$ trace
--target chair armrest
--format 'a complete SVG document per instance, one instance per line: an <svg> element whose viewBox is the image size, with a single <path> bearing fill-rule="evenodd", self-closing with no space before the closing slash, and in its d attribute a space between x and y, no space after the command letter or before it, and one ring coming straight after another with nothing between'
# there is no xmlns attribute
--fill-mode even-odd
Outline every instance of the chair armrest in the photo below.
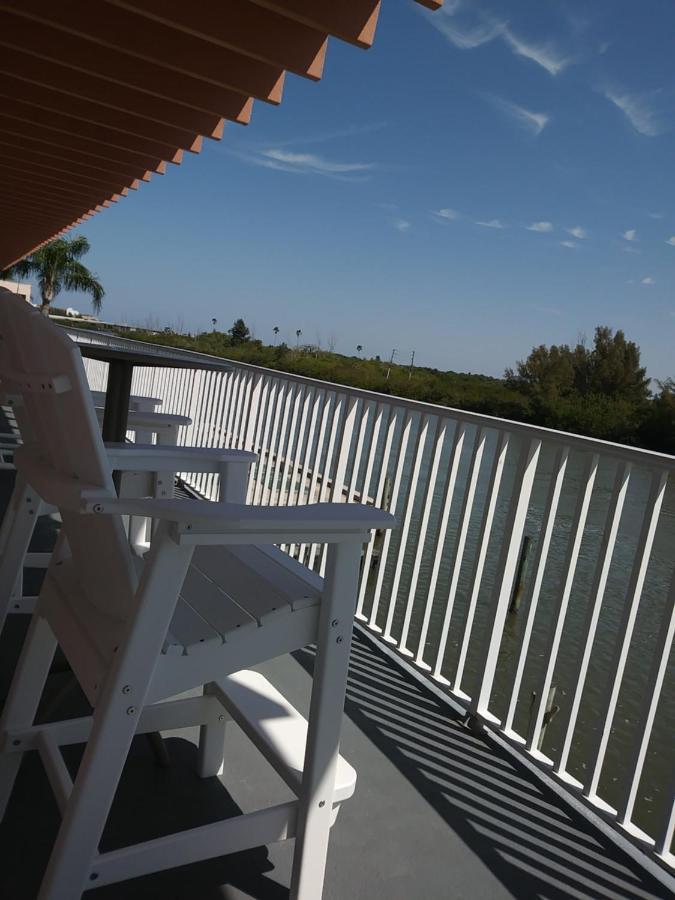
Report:
<svg viewBox="0 0 675 900"><path fill-rule="evenodd" d="M120 471L170 472L217 473L230 464L242 464L249 465L256 461L257 455L251 452L219 448L186 447L128 443L106 443L106 449L111 468Z"/></svg>
<svg viewBox="0 0 675 900"><path fill-rule="evenodd" d="M161 428L174 427L182 426L186 427L192 424L192 420L188 417L176 414L166 413L158 413L146 411L135 411L129 410L127 417L127 430L142 430L154 432ZM95 407L96 414L99 422L103 422L104 412L104 407Z"/></svg>
<svg viewBox="0 0 675 900"><path fill-rule="evenodd" d="M83 499L81 512L93 514L116 514L142 516L173 523L171 534L176 543L203 545L213 544L311 543L336 543L368 540L372 530L393 528L396 521L392 514L366 505L322 503L291 507L273 506L258 506L230 503L215 503L199 500L120 499L105 497L98 499L90 496Z"/></svg>

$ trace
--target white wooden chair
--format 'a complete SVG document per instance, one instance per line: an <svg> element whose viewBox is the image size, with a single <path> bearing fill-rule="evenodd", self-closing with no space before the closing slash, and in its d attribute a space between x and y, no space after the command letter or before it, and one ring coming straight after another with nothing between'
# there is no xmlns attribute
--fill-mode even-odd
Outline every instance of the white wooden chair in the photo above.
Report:
<svg viewBox="0 0 675 900"><path fill-rule="evenodd" d="M234 490L233 477L237 487L245 483L249 466L255 455L235 451L213 452L203 447L198 454L187 452L179 457L169 448L176 447L179 429L192 423L189 418L180 415L159 413L139 409L145 402L154 406L161 402L153 398L135 397L130 405L137 408L129 413L129 429L141 442L157 440L154 447L135 447L133 454L129 453L130 445L107 445L107 451L114 454L115 468L123 472L121 492L123 496L168 496L173 487L175 473L162 467L161 471L152 472L147 470L148 465L156 466L160 461L193 468L198 461L198 471L220 471L225 463L239 468L237 472L230 472L230 499L240 499L239 493ZM51 553L29 552L29 546L39 517L54 514L57 508L46 504L20 476L16 481L11 498L0 525L0 632L8 613L31 613L37 598L23 593L24 568L48 568ZM127 525L131 546L141 547L147 539L149 526L146 519L136 517ZM29 432L30 426L26 419L21 397L5 392L5 404L14 411L18 429ZM97 418L102 421L103 407L96 407ZM100 399L92 392L95 402ZM175 471L189 471L185 467Z"/></svg>
<svg viewBox="0 0 675 900"><path fill-rule="evenodd" d="M117 498L78 352L67 337L24 303L3 296L0 303L0 374L22 394L35 441L16 452L17 471L45 501L57 505L64 525L24 645L0 725L0 814L4 814L23 752L37 747L62 812L62 821L38 900L74 900L86 889L295 836L291 896L300 900L321 898L330 824L335 812L339 738L362 544L374 529L392 527L392 516L365 506L320 504L288 508L174 499ZM247 726L247 733L285 775L297 799L220 822L105 853L98 853L98 845L133 736L137 733L201 724L200 773L211 776L221 767L224 710ZM287 705L241 669L312 643L317 645L309 721L287 741L265 725L257 708L261 695L278 706L280 720L293 718ZM35 726L35 714L57 641L94 710L89 718ZM267 544L317 542L328 544L325 582ZM122 515L148 516L159 522L146 560L132 556L123 528ZM70 777L58 746L83 740L88 742L74 783ZM178 700L166 699L203 685L205 696ZM305 749L297 752L300 730Z"/></svg>

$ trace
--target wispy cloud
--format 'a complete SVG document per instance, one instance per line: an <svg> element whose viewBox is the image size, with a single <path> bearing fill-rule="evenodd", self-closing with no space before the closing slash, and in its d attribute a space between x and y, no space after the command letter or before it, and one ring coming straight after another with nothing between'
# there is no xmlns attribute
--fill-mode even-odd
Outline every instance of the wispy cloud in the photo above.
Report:
<svg viewBox="0 0 675 900"><path fill-rule="evenodd" d="M540 233L549 233L553 231L554 227L552 223L547 221L537 221L539 222L534 222L528 226L525 226L527 230Z"/></svg>
<svg viewBox="0 0 675 900"><path fill-rule="evenodd" d="M649 212L648 214L650 218L658 220L663 219L666 215L662 212Z"/></svg>
<svg viewBox="0 0 675 900"><path fill-rule="evenodd" d="M458 211L448 208L442 208L431 212L436 221L443 221L456 220L461 217Z"/></svg>
<svg viewBox="0 0 675 900"><path fill-rule="evenodd" d="M632 254L640 254L641 252L639 249L633 246L629 245L626 245L622 247L623 252L629 253Z"/></svg>
<svg viewBox="0 0 675 900"><path fill-rule="evenodd" d="M571 249L575 249L578 245L575 241L568 240L564 240L560 242L563 247Z"/></svg>
<svg viewBox="0 0 675 900"><path fill-rule="evenodd" d="M281 149L270 149L262 152L262 156L286 165L297 167L302 170L323 174L339 174L368 171L374 169L374 163L345 163L332 161L314 154L289 152Z"/></svg>
<svg viewBox="0 0 675 900"><path fill-rule="evenodd" d="M654 278L651 276L646 276L640 281L644 285L653 285L656 283Z"/></svg>
<svg viewBox="0 0 675 900"><path fill-rule="evenodd" d="M516 55L526 58L540 65L552 75L557 75L572 62L549 42L542 44L533 43L520 38L507 26L503 31L502 35L507 44Z"/></svg>
<svg viewBox="0 0 675 900"><path fill-rule="evenodd" d="M659 114L654 108L653 101L656 92L644 93L622 93L616 90L606 88L602 92L606 98L623 113L633 128L642 135L653 137L660 135L665 130Z"/></svg>
<svg viewBox="0 0 675 900"><path fill-rule="evenodd" d="M395 229L402 233L409 231L411 224L410 222L404 219L395 219L392 224Z"/></svg>
<svg viewBox="0 0 675 900"><path fill-rule="evenodd" d="M514 119L518 123L536 136L540 134L548 124L550 120L550 116L545 113L540 113L529 110L515 103L496 96L488 96L488 99L499 109Z"/></svg>
<svg viewBox="0 0 675 900"><path fill-rule="evenodd" d="M666 243L672 246L675 246L675 235L673 236L666 240Z"/></svg>
<svg viewBox="0 0 675 900"><path fill-rule="evenodd" d="M374 163L356 162L343 162L327 158L316 154L295 152L284 150L278 147L245 153L235 153L239 157L252 164L271 169L295 174L310 175L316 175L346 181L363 181L371 178L370 174L376 167Z"/></svg>
<svg viewBox="0 0 675 900"><path fill-rule="evenodd" d="M636 229L627 229L622 235L623 239L630 242L638 241Z"/></svg>
<svg viewBox="0 0 675 900"><path fill-rule="evenodd" d="M574 226L576 227L566 229L569 234L573 237L577 239L585 239L587 236L587 230L580 226Z"/></svg>
<svg viewBox="0 0 675 900"><path fill-rule="evenodd" d="M504 229L506 226L498 219L493 219L489 220L477 220L474 224L484 227L495 229Z"/></svg>
<svg viewBox="0 0 675 900"><path fill-rule="evenodd" d="M358 125L351 125L341 129L310 135L300 136L283 141L275 141L275 148L281 148L292 146L305 146L311 144L325 143L344 138L372 133L386 128L388 123L385 121L379 121Z"/></svg>
<svg viewBox="0 0 675 900"><path fill-rule="evenodd" d="M465 9L461 2L450 2L430 16L427 20L456 47L463 50L472 50L498 39L504 42L514 55L533 61L554 76L558 74L573 61L549 41L541 43L528 40L516 34L506 20L500 20L491 14L473 9L468 11L468 16L460 16L461 22L454 17Z"/></svg>
<svg viewBox="0 0 675 900"><path fill-rule="evenodd" d="M502 34L507 24L481 16L481 21L468 25L461 26L456 23L453 18L460 8L460 4L447 4L432 15L428 20L458 49L474 49L493 40Z"/></svg>

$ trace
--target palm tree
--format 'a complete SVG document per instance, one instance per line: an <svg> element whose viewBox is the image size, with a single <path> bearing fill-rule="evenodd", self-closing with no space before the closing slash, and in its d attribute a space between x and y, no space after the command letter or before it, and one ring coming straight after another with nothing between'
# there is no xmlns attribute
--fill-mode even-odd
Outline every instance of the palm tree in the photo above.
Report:
<svg viewBox="0 0 675 900"><path fill-rule="evenodd" d="M215 333L216 330L217 320L216 318L212 318L212 329Z"/></svg>
<svg viewBox="0 0 675 900"><path fill-rule="evenodd" d="M41 311L44 315L48 315L49 306L61 291L80 291L91 296L93 309L96 313L100 313L104 289L97 277L78 260L90 250L90 245L86 237L77 235L71 238L58 238L45 245L26 258L20 261L1 274L2 276L20 278L36 276L42 300Z"/></svg>
<svg viewBox="0 0 675 900"><path fill-rule="evenodd" d="M297 329L296 331L296 335L297 341L296 346L300 347L299 346L299 340L302 334L302 330L301 329Z"/></svg>
<svg viewBox="0 0 675 900"><path fill-rule="evenodd" d="M357 353L361 354L363 349L362 344L361 346L360 344L356 346L357 352Z"/></svg>
<svg viewBox="0 0 675 900"><path fill-rule="evenodd" d="M277 335L278 336L280 329L278 325L275 325L272 329L276 339Z"/></svg>

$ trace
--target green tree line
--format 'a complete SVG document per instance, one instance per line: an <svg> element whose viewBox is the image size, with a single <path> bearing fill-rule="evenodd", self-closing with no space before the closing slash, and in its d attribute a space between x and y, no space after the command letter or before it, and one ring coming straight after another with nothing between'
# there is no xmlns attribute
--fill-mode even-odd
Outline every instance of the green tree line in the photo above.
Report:
<svg viewBox="0 0 675 900"><path fill-rule="evenodd" d="M161 333L125 328L120 334L145 341L183 348L290 373L383 393L548 427L668 453L675 454L675 379L657 382L654 390L640 360L640 348L620 331L599 325L591 344L539 346L533 349L529 356L500 378L420 367L411 368L375 358L347 356L310 346L267 345L253 338L243 319L237 319L227 333L215 329L195 334L176 334L168 329Z"/></svg>

